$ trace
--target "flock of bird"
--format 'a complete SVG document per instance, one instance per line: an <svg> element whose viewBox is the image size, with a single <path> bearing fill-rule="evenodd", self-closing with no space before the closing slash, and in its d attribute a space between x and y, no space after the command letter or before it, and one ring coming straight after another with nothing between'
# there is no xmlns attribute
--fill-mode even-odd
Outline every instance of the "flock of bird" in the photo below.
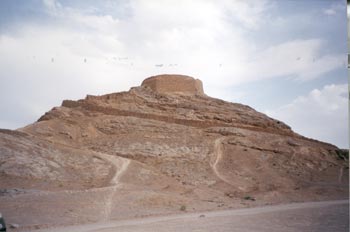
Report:
<svg viewBox="0 0 350 232"><path fill-rule="evenodd" d="M177 63L173 63L165 64L159 63L161 64L155 64L154 66L158 68L167 67L165 66L171 67L175 67L179 65ZM129 58L127 57L113 57L112 60L118 62L118 61L120 62L129 60ZM53 63L55 62L55 58L53 57L52 56L50 60L52 64ZM83 62L86 63L88 62L87 58L83 58ZM36 60L36 56L32 56L32 59ZM133 64L131 61L130 65L132 66ZM222 65L223 64L220 64L220 68ZM109 59L107 58L106 58L107 60ZM106 63L108 63L107 61Z"/></svg>
<svg viewBox="0 0 350 232"><path fill-rule="evenodd" d="M166 64L160 63L153 65L157 68L160 68L168 66L169 67L175 67L179 65L176 63L172 63ZM112 57L112 60L116 62L118 61L120 62L129 60L129 58L127 57ZM54 63L56 58L52 57L51 60L52 63ZM88 63L87 58L84 58L83 61L84 63ZM296 60L299 61L301 60L301 57L297 57ZM221 67L224 65L221 63L217 66ZM36 59L36 57L34 56L31 58ZM133 66L133 64L131 61L130 65ZM313 58L313 62L315 62L315 58ZM108 58L105 59L108 60ZM106 63L108 63L107 61Z"/></svg>

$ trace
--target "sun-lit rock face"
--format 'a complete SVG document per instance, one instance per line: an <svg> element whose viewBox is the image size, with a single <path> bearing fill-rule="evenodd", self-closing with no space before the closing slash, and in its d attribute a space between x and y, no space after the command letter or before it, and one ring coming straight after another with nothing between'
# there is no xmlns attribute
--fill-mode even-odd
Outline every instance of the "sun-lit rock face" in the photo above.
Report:
<svg viewBox="0 0 350 232"><path fill-rule="evenodd" d="M0 209L8 222L21 222L21 231L57 225L64 225L176 213L185 205L188 212L217 210L304 201L347 199L349 195L349 165L345 153L333 145L306 138L293 132L289 126L245 105L228 102L205 95L200 81L184 75L161 75L147 78L141 86L133 87L128 91L95 96L91 95L79 100L64 100L61 106L52 108L36 122L18 130L0 130ZM257 200L248 200L247 196Z"/></svg>
<svg viewBox="0 0 350 232"><path fill-rule="evenodd" d="M169 74L165 74L163 75L159 75L150 77L146 79L142 82L142 86L146 86L151 88L154 91L160 93L177 93L190 94L190 95L194 94L200 95L204 95L204 93L202 83L199 79L195 79L189 76L181 75Z"/></svg>

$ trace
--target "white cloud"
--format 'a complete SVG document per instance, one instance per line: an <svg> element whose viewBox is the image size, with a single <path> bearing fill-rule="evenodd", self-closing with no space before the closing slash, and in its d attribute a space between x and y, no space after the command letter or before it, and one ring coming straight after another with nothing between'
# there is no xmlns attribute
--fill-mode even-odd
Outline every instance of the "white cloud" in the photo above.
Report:
<svg viewBox="0 0 350 232"><path fill-rule="evenodd" d="M346 66L346 58L345 54L335 55L319 55L323 47L322 39L312 39L310 40L295 40L272 46L261 52L257 53L255 59L248 65L250 66L248 70L259 70L259 78L268 78L282 76L288 76L293 75L295 79L301 80L303 81L317 78L321 75L337 68ZM256 75L256 72L249 74L252 75Z"/></svg>
<svg viewBox="0 0 350 232"><path fill-rule="evenodd" d="M270 116L283 121L290 125L294 131L303 135L323 141L329 142L346 149L349 145L348 134L348 84L336 85L325 85L322 89L313 89L308 95L299 97L289 104L274 110L270 110L265 112Z"/></svg>
<svg viewBox="0 0 350 232"><path fill-rule="evenodd" d="M324 14L329 15L335 15L336 13L337 12L333 9L326 9L325 11L324 9Z"/></svg>
<svg viewBox="0 0 350 232"><path fill-rule="evenodd" d="M132 86L139 85L145 77L162 73L178 73L190 75L202 80L209 95L226 99L239 98L244 94L228 93L227 88L240 83L283 76L292 76L299 80L313 79L342 65L343 57L337 54L320 55L325 45L321 39L287 41L261 49L256 45L259 41L247 40L247 33L257 30L270 19L267 10L274 6L268 1L238 1L224 0L220 1L198 0L190 1L184 0L174 1L142 0L130 2L130 6L126 7L130 12L127 17L116 18L112 15L97 13L92 9L78 9L66 7L57 0L44 0L43 2L49 15L55 19L44 24L24 23L11 35L0 35L0 70L2 77L0 88L0 96L3 100L12 91L13 102L20 102L25 98L31 114L39 116L62 100L68 98L76 99L81 98L86 94L100 94L125 90ZM157 68L155 64L164 64ZM13 95L14 91L21 93Z"/></svg>
<svg viewBox="0 0 350 232"><path fill-rule="evenodd" d="M223 3L223 7L228 13L229 11L229 15L236 17L237 20L243 24L243 26L249 29L253 29L254 30L259 28L262 23L264 23L266 17L265 14L267 14L267 9L271 8L273 6L272 2L266 0L254 1L240 1L224 0Z"/></svg>
<svg viewBox="0 0 350 232"><path fill-rule="evenodd" d="M340 12L340 13L344 13L345 12L345 8L345 4L333 4L328 8L323 10L323 13L328 16L333 16L339 13ZM340 11L344 11L344 12L342 12Z"/></svg>
<svg viewBox="0 0 350 232"><path fill-rule="evenodd" d="M65 26L69 23L74 28L86 28L77 34L90 42L82 41L73 37L69 46L77 53L81 53L88 51L78 43L84 42L93 49L100 49L103 54L111 56L115 54L137 58L135 65L139 62L146 68L160 63L164 64L160 72L172 72L176 71L202 78L211 85L221 83L225 86L238 84L258 79L291 76L299 80L307 80L316 78L327 72L345 65L345 58L340 55L320 55L321 50L326 46L321 39L301 40L293 40L274 45L258 51L253 41L246 41L246 31L257 29L261 23L266 21L267 10L273 6L269 1L233 1L225 0L217 2L209 1L181 1L150 1L140 0L131 2L131 16L124 20L118 20L109 15L93 15L89 12L69 8L59 7L60 11L56 13L58 8L50 5L60 5L56 2L49 4L48 10L52 10L55 16L64 22ZM179 64L176 69L167 67L171 63ZM339 9L338 5L334 5L333 9ZM212 76L217 76L214 81ZM66 31L67 35L72 31Z"/></svg>
<svg viewBox="0 0 350 232"><path fill-rule="evenodd" d="M55 13L60 9L62 9L62 7L60 3L58 1L54 0L42 0L42 1L44 5L50 13Z"/></svg>

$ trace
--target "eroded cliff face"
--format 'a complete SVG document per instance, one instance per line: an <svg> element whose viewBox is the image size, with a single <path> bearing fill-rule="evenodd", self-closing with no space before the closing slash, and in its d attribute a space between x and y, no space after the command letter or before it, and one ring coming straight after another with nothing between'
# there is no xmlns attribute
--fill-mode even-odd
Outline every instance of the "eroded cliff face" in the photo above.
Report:
<svg viewBox="0 0 350 232"><path fill-rule="evenodd" d="M99 96L90 96L78 101L63 101L62 106L53 108L36 122L17 131L0 130L0 179L0 188L5 189L0 197L0 209L9 215L11 220L23 220L27 226L33 225L35 217L48 224L55 224L60 217L60 224L67 224L155 214L178 212L181 206L186 206L187 211L209 210L296 201L331 199L348 197L348 171L347 162L338 156L338 147L303 137L293 132L290 127L247 106L223 101L206 96L196 80L191 77L162 75L145 80L141 87L134 87L130 91ZM246 201L244 196L253 196L255 201ZM33 218L27 217L34 205L37 209L30 214ZM174 87L174 82L181 83ZM17 208L22 203L21 210Z"/></svg>

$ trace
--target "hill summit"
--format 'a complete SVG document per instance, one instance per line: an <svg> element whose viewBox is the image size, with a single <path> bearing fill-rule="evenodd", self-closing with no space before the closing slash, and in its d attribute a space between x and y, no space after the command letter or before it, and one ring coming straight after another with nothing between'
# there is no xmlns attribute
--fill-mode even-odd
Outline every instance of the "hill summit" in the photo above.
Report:
<svg viewBox="0 0 350 232"><path fill-rule="evenodd" d="M149 87L154 91L160 93L175 93L194 94L203 95L204 93L202 83L199 79L195 79L191 77L183 75L167 74L163 74L165 75L161 75L153 76L148 78L143 81L141 86L144 87L148 86Z"/></svg>
<svg viewBox="0 0 350 232"><path fill-rule="evenodd" d="M98 96L88 95L84 100L64 100L61 106L52 108L36 122L18 130L0 130L0 208L8 223L15 223L26 229L62 225L163 214L246 207L300 201L340 199L348 197L348 163L346 155L336 146L304 137L296 133L285 123L271 118L245 105L228 102L205 95L201 81L182 75L161 75L145 79L141 86L133 87L129 91Z"/></svg>

